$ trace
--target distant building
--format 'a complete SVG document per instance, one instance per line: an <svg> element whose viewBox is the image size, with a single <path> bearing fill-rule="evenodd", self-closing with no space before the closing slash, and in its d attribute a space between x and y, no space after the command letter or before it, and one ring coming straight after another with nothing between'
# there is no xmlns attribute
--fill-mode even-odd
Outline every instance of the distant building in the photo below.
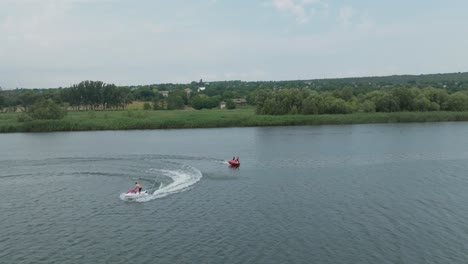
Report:
<svg viewBox="0 0 468 264"><path fill-rule="evenodd" d="M169 93L169 91L160 91L160 92L164 97L168 97Z"/></svg>
<svg viewBox="0 0 468 264"><path fill-rule="evenodd" d="M233 102L239 105L243 105L247 104L247 100L243 98L239 98L237 99L233 99Z"/></svg>
<svg viewBox="0 0 468 264"><path fill-rule="evenodd" d="M220 101L220 107L219 105L220 109L225 109L226 107L226 102L222 101L221 103Z"/></svg>
<svg viewBox="0 0 468 264"><path fill-rule="evenodd" d="M205 87L198 87L197 91L200 92L205 90L207 88Z"/></svg>

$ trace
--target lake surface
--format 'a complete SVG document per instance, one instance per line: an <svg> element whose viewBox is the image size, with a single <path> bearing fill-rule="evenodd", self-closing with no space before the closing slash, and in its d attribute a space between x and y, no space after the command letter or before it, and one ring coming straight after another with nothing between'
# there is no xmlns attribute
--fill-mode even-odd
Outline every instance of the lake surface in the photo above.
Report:
<svg viewBox="0 0 468 264"><path fill-rule="evenodd" d="M401 124L169 130L0 134L0 263L335 263L468 263L468 123L432 123L428 124ZM132 188L136 180L152 193L137 202L123 201L121 194ZM241 165L238 169L229 168L226 162L235 155L240 157Z"/></svg>

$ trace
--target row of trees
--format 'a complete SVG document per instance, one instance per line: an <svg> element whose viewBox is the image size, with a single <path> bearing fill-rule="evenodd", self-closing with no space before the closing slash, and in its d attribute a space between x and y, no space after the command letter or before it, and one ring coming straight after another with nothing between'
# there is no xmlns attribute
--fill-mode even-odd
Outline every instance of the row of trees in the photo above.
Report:
<svg viewBox="0 0 468 264"><path fill-rule="evenodd" d="M410 111L461 110L465 109L464 100L465 91L468 90L468 73L454 73L448 74L413 75L333 79L245 82L241 81L226 81L206 83L202 80L185 84L174 84L170 83L139 86L117 86L99 81L85 81L67 88L49 89L21 89L0 91L0 110L7 106L13 111L20 107L27 111L35 104L44 100L50 100L68 110L104 110L123 109L133 101L152 102L149 108L154 109L181 109L188 106L198 109L218 107L220 101L226 101L229 106L234 98L246 98L249 103L257 105L257 112L279 114L290 113L331 113L335 112L344 113L360 111L377 111L381 112L396 111ZM165 98L161 91L169 91L169 95ZM197 89L204 86L202 91Z"/></svg>
<svg viewBox="0 0 468 264"><path fill-rule="evenodd" d="M0 108L8 107L15 112L18 107L27 112L33 105L46 100L51 100L55 103L76 110L114 109L122 108L131 101L128 100L129 94L129 89L124 87L117 87L112 84L108 84L98 81L84 81L69 88L47 89L21 89L6 91L2 92L4 100L2 105L0 103Z"/></svg>
<svg viewBox="0 0 468 264"><path fill-rule="evenodd" d="M251 92L261 89L287 89L294 88L303 89L307 88L318 91L333 91L342 89L346 87L351 87L356 94L369 92L375 90L387 89L400 87L407 88L415 87L420 88L432 87L437 88L444 89L451 93L468 89L468 73L448 73L444 74L408 75L402 75L375 77L342 78L330 79L297 80L277 81L252 81L248 82L236 80L229 81L205 82L202 80L185 84L174 84L170 83L164 84L157 84L141 86L133 86L132 89L136 89L142 93L150 97L155 95L149 91L175 90L189 88L195 91L201 86L206 87L206 90L202 93L208 96L220 96L224 99L242 98L248 97ZM140 96L137 91L134 95L136 100L151 101L146 99L143 100L144 96Z"/></svg>
<svg viewBox="0 0 468 264"><path fill-rule="evenodd" d="M7 104L5 103L6 101L5 97L2 92L2 88L0 86L0 109L4 109L2 108Z"/></svg>
<svg viewBox="0 0 468 264"><path fill-rule="evenodd" d="M125 87L117 87L113 84L106 84L101 81L85 81L74 85L67 89L62 89L60 96L60 100L69 104L73 109L78 110L84 109L89 110L122 109L131 102L129 98L130 90Z"/></svg>
<svg viewBox="0 0 468 264"><path fill-rule="evenodd" d="M256 114L282 115L287 114L344 114L356 112L387 112L410 111L437 111L441 110L450 111L464 111L468 110L468 91L457 92L450 94L445 89L429 88L408 88L396 88L385 90L377 90L366 93L356 95L352 88L346 88L330 92L319 92L309 89L258 90L255 94Z"/></svg>
<svg viewBox="0 0 468 264"><path fill-rule="evenodd" d="M34 105L46 100L50 100L68 110L73 110L77 111L84 110L110 110L125 109L127 105L135 101L150 101L153 103L149 106L145 106L145 109L166 110L182 109L189 105L196 109L211 108L218 107L220 102L225 98L222 96L209 96L201 92L194 92L186 88L172 89L165 97L160 90L148 86L140 87L118 87L113 84L107 84L100 81L84 81L68 88L50 89L22 89L0 92L0 108L9 107L15 112L18 106L25 112L29 112ZM232 101L228 99L228 105L232 108ZM236 93L232 93L226 98L231 98Z"/></svg>

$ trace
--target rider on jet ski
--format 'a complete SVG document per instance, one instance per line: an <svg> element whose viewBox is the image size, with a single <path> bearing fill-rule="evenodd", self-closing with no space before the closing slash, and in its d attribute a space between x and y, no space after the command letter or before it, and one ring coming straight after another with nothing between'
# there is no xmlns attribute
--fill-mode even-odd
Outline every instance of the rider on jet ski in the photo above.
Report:
<svg viewBox="0 0 468 264"><path fill-rule="evenodd" d="M135 182L135 186L134 190L137 191L137 189L139 194L140 194L142 189L142 186L137 182Z"/></svg>

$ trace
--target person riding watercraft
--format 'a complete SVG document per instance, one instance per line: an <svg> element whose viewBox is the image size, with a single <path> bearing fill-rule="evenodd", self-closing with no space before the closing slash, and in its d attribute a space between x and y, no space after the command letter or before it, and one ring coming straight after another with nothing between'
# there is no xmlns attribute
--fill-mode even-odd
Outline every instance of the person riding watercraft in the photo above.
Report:
<svg viewBox="0 0 468 264"><path fill-rule="evenodd" d="M138 182L135 182L135 186L134 190L137 191L138 191L139 195L141 193L142 187Z"/></svg>

